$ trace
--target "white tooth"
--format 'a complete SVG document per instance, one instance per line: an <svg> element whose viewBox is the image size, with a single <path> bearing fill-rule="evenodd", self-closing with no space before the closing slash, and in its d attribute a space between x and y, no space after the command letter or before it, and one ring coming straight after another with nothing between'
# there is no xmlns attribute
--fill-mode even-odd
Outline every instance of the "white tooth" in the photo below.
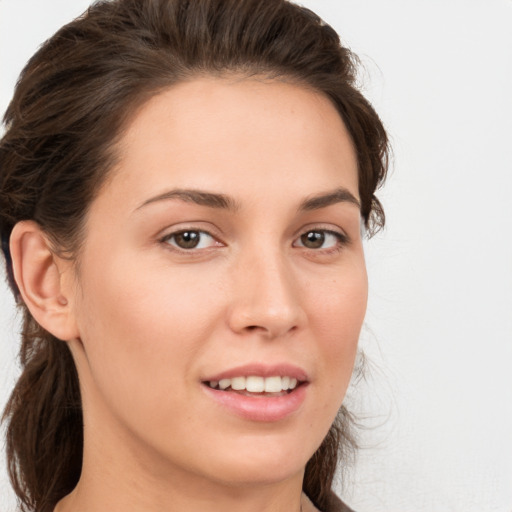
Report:
<svg viewBox="0 0 512 512"><path fill-rule="evenodd" d="M246 378L244 377L236 377L231 379L231 388L234 390L242 390L246 388Z"/></svg>
<svg viewBox="0 0 512 512"><path fill-rule="evenodd" d="M290 378L289 389L294 389L296 387L297 383L297 379L295 378Z"/></svg>
<svg viewBox="0 0 512 512"><path fill-rule="evenodd" d="M211 388L216 388L218 384L218 381L210 381L209 385L210 385Z"/></svg>
<svg viewBox="0 0 512 512"><path fill-rule="evenodd" d="M281 377L277 376L272 376L274 377L268 377L264 379L264 391L267 392L278 392L282 391L282 388Z"/></svg>
<svg viewBox="0 0 512 512"><path fill-rule="evenodd" d="M259 392L263 392L265 388L265 379L262 377L254 376L250 376L246 378L245 387L247 391L256 393Z"/></svg>
<svg viewBox="0 0 512 512"><path fill-rule="evenodd" d="M230 386L232 382L231 379L221 379L219 382L219 388L222 390L224 390Z"/></svg>
<svg viewBox="0 0 512 512"><path fill-rule="evenodd" d="M288 390L289 388L290 381L290 377L286 376L282 376L284 377L281 377L282 386L282 390Z"/></svg>

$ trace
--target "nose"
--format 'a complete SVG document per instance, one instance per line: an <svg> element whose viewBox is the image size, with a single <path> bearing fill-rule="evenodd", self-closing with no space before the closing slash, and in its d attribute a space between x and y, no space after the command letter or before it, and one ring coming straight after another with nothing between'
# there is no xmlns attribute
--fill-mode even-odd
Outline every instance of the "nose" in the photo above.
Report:
<svg viewBox="0 0 512 512"><path fill-rule="evenodd" d="M231 329L238 334L253 332L269 339L273 339L284 336L302 327L306 320L306 313L301 305L299 288L298 283L290 264L286 262L286 258L276 250L277 254L260 254L239 262L232 275L233 281L233 290L232 299L228 314L228 322Z"/></svg>

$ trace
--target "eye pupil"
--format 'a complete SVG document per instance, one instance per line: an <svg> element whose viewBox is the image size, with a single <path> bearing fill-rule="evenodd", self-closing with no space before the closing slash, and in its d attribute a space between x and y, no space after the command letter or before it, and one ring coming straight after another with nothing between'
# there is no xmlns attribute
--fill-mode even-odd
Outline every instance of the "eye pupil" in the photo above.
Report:
<svg viewBox="0 0 512 512"><path fill-rule="evenodd" d="M194 248L198 245L200 240L200 236L199 232L195 231L185 231L175 235L175 241L178 246L185 249L189 249Z"/></svg>
<svg viewBox="0 0 512 512"><path fill-rule="evenodd" d="M314 249L322 247L325 241L325 234L321 232L315 231L311 231L306 233L301 236L301 242L305 247Z"/></svg>

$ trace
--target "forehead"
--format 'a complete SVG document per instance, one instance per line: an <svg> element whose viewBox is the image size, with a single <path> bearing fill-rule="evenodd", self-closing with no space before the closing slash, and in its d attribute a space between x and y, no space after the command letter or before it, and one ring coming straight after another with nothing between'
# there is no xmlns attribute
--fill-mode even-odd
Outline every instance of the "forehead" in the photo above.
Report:
<svg viewBox="0 0 512 512"><path fill-rule="evenodd" d="M304 194L309 189L331 188L337 185L347 187L357 198L357 161L350 137L338 112L328 98L303 86L274 80L202 78L176 85L153 97L141 107L128 126L120 141L118 148L119 163L113 173L115 185L135 188L139 194L153 194L170 185L174 187L192 187L226 193L226 188L238 188L234 192L247 195L260 186L292 189L297 184Z"/></svg>

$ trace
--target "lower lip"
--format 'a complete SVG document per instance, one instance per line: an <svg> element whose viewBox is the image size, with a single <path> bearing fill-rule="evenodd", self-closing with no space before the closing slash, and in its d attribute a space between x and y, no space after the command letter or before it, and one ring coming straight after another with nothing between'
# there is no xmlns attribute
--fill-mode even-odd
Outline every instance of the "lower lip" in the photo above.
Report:
<svg viewBox="0 0 512 512"><path fill-rule="evenodd" d="M218 403L237 415L248 420L262 422L276 422L285 419L297 411L305 400L307 384L303 383L288 394L281 396L248 396L228 391L223 391L211 388L206 385L202 385L208 395Z"/></svg>

